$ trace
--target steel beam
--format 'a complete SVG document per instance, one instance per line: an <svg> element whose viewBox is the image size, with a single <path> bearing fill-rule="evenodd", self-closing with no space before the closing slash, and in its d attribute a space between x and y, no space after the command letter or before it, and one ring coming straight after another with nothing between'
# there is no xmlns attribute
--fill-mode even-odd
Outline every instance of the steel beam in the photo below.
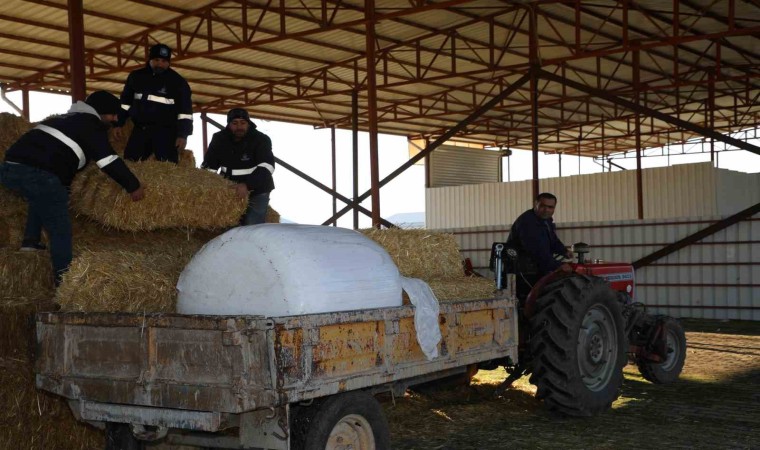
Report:
<svg viewBox="0 0 760 450"><path fill-rule="evenodd" d="M530 80L531 74L529 73L522 76L507 88L487 102L477 110L473 112L464 120L453 127L430 144L422 151L400 166L390 174L381 180L378 187L380 188L395 178L417 162L428 155L442 144L450 139L458 133L466 128L468 125L508 97L514 92ZM323 223L325 225L331 223L364 200L370 195L371 191L367 191Z"/></svg>
<svg viewBox="0 0 760 450"><path fill-rule="evenodd" d="M739 140L688 122L647 107L637 105L633 102L617 96L610 94L603 90L590 87L586 85L559 76L541 69L539 69L539 77L545 79L567 85L567 86L590 95L596 96L610 102L627 108L633 111L648 115L673 125L704 136L713 138L719 141L738 148L760 155L760 147Z"/></svg>

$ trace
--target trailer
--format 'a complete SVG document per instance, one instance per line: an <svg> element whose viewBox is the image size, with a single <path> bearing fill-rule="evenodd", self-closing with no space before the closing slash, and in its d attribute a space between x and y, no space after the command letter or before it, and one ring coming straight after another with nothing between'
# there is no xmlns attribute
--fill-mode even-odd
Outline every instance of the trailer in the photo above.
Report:
<svg viewBox="0 0 760 450"><path fill-rule="evenodd" d="M438 357L428 361L416 339L413 305L282 317L154 314L44 312L37 315L36 387L66 397L76 418L106 430L106 449L137 449L152 441L150 448L205 447L220 448L303 449L390 449L388 428L380 406L372 395L383 392L401 396L409 386L451 376L471 374L479 367L514 366L518 361L518 330L516 302L513 293L506 289L493 298L440 303L439 324L441 335Z"/></svg>

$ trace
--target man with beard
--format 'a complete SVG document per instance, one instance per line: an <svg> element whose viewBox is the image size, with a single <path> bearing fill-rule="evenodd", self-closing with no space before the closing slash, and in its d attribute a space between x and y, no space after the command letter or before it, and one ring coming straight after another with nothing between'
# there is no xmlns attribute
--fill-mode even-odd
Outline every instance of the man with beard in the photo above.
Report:
<svg viewBox="0 0 760 450"><path fill-rule="evenodd" d="M248 199L248 206L240 225L250 225L264 223L270 194L274 187L272 176L275 164L270 138L256 129L256 125L251 121L247 111L240 108L234 108L227 113L227 127L213 136L201 167L214 172L221 170L222 176L236 183L234 187L239 197Z"/></svg>
<svg viewBox="0 0 760 450"><path fill-rule="evenodd" d="M28 203L28 211L21 251L46 250L40 241L42 228L47 231L56 287L60 284L62 275L69 267L72 257L72 226L68 210L69 188L75 175L91 161L95 161L98 167L127 191L134 202L144 198L144 188L122 160L114 152L108 141L107 131L116 120L120 108L119 99L105 91L96 91L88 96L84 102L75 102L66 115L56 116L45 120L26 133L7 150L4 163L0 167L0 183L24 196Z"/></svg>
<svg viewBox="0 0 760 450"><path fill-rule="evenodd" d="M115 132L118 138L122 132L121 128L129 116L135 124L124 153L124 158L133 161L146 160L153 154L158 161L178 162L179 154L186 146L187 138L193 132L191 93L190 87L183 77L170 68L171 49L163 44L156 44L150 48L148 61L145 67L131 72L127 79L121 97L121 111Z"/></svg>

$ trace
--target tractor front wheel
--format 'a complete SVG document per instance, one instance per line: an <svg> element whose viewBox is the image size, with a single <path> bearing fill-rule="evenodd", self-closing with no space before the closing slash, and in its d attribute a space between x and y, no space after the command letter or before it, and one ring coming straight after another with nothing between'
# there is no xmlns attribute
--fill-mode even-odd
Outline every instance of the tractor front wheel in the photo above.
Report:
<svg viewBox="0 0 760 450"><path fill-rule="evenodd" d="M572 275L557 280L545 286L536 302L534 315L530 320L530 357L531 383L537 386L537 398L542 399L549 409L571 416L590 416L607 410L618 397L623 378L622 368L626 363L626 342L621 308L614 291L601 278Z"/></svg>
<svg viewBox="0 0 760 450"><path fill-rule="evenodd" d="M663 335L666 340L667 356L664 361L657 363L641 358L636 359L637 365L640 372L644 378L653 383L660 384L667 384L675 382L679 377L684 365L686 354L686 339L684 330L680 323L673 318L667 317L662 324Z"/></svg>

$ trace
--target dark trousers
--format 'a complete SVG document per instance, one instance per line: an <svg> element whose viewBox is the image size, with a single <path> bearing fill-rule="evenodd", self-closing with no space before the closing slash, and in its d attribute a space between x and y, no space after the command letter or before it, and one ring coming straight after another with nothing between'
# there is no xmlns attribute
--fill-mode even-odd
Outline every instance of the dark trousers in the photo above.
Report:
<svg viewBox="0 0 760 450"><path fill-rule="evenodd" d="M138 161L146 160L153 154L157 160L162 161L178 162L178 153L176 148L177 130L173 127L164 127L152 125L138 125L136 124L128 140L124 153L125 160Z"/></svg>
<svg viewBox="0 0 760 450"><path fill-rule="evenodd" d="M57 176L49 172L22 164L5 163L0 166L0 182L8 188L21 193L28 202L28 209L27 220L24 235L24 240L39 242L43 228L47 231L50 241L50 253L55 276L55 285L59 285L63 274L68 268L72 259L72 226L68 210L69 194L67 187L63 186Z"/></svg>
<svg viewBox="0 0 760 450"><path fill-rule="evenodd" d="M249 193L248 206L244 215L241 219L241 225L251 225L264 223L268 206L270 193L255 194Z"/></svg>

